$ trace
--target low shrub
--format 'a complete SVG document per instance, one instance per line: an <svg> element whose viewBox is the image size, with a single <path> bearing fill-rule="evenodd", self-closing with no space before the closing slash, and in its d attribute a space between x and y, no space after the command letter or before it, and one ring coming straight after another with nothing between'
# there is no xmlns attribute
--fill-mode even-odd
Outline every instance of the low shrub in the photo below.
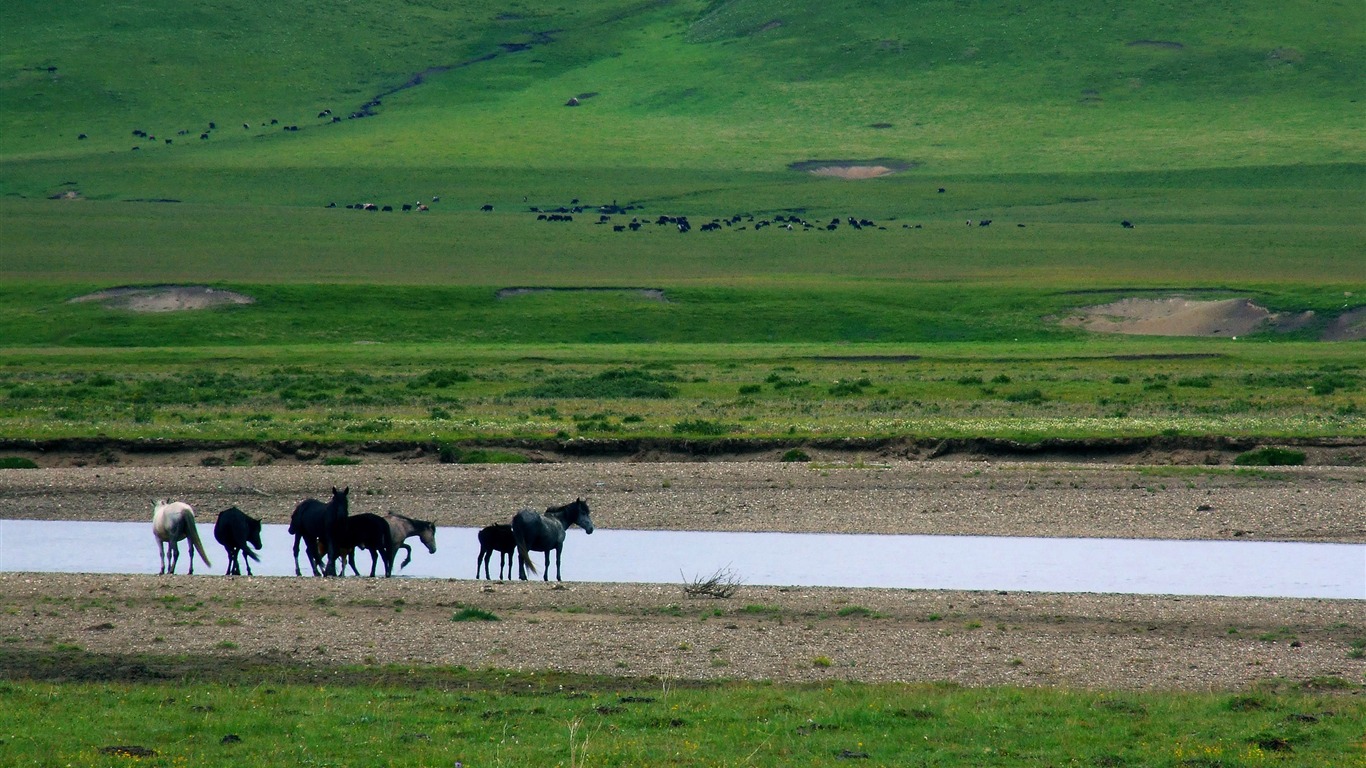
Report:
<svg viewBox="0 0 1366 768"><path fill-rule="evenodd" d="M1234 464L1240 466L1294 466L1303 465L1307 457L1305 452L1270 446L1264 446L1241 454L1234 459Z"/></svg>
<svg viewBox="0 0 1366 768"><path fill-rule="evenodd" d="M810 456L803 450L799 448L793 448L785 452L781 457L781 461L786 462L806 462L810 461Z"/></svg>
<svg viewBox="0 0 1366 768"><path fill-rule="evenodd" d="M0 457L0 469L34 469L38 468L37 463L30 459L23 457Z"/></svg>
<svg viewBox="0 0 1366 768"><path fill-rule="evenodd" d="M451 620L452 622L483 621L491 622L501 620L494 614L484 610L472 607L465 607L454 614Z"/></svg>

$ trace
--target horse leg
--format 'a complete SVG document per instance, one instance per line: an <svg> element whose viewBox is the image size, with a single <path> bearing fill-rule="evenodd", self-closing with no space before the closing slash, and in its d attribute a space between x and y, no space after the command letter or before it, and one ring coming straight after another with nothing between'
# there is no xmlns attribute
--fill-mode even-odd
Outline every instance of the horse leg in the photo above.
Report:
<svg viewBox="0 0 1366 768"><path fill-rule="evenodd" d="M294 539L293 550L294 560L296 567L296 576L302 576L298 560L300 548L300 543L302 538L302 534L296 534Z"/></svg>
<svg viewBox="0 0 1366 768"><path fill-rule="evenodd" d="M187 538L187 546L189 557L189 566L188 575L193 575L194 571L194 566L195 548L192 541Z"/></svg>
<svg viewBox="0 0 1366 768"><path fill-rule="evenodd" d="M179 551L178 542L174 541L168 542L169 553L168 557L169 565L169 573L174 576L176 567L178 565Z"/></svg>
<svg viewBox="0 0 1366 768"><path fill-rule="evenodd" d="M475 579L479 579L480 570L482 566L487 580L488 577L488 560L491 553L482 547L476 558L476 572Z"/></svg>
<svg viewBox="0 0 1366 768"><path fill-rule="evenodd" d="M405 543L403 543L394 548L391 555L391 560L396 558L397 552L400 548L405 551L405 558L399 568L405 568L410 563L412 551L411 547Z"/></svg>
<svg viewBox="0 0 1366 768"><path fill-rule="evenodd" d="M165 543L158 538L157 542L158 544L159 557L160 561L160 568L159 575L165 575L166 571L166 562Z"/></svg>
<svg viewBox="0 0 1366 768"><path fill-rule="evenodd" d="M372 570L371 568L370 578L375 578L376 576L377 565L379 556L377 549L371 549L372 559Z"/></svg>
<svg viewBox="0 0 1366 768"><path fill-rule="evenodd" d="M562 547L556 547L555 552L556 559L557 581L562 581L560 570ZM547 570L548 572L548 565Z"/></svg>
<svg viewBox="0 0 1366 768"><path fill-rule="evenodd" d="M544 566L543 568L544 574L543 580L548 582L549 570L549 564L551 551L548 549L545 551Z"/></svg>

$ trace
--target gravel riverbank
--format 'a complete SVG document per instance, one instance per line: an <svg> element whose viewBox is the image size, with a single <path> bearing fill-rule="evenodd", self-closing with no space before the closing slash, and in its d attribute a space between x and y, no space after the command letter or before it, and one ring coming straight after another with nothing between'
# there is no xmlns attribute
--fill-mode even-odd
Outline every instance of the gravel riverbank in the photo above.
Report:
<svg viewBox="0 0 1366 768"><path fill-rule="evenodd" d="M1 675L27 676L58 648L110 655L108 675L156 675L155 659L190 654L207 659L256 658L321 668L338 664L438 664L696 679L950 681L966 685L1049 685L1090 688L1240 689L1271 678L1298 685L1366 682L1366 660L1354 657L1352 643L1366 639L1366 601L749 587L728 599L689 599L679 585L496 583L461 580L171 577L0 573ZM608 462L505 466L417 465L250 467L112 467L0 471L0 519L150 520L152 498L164 496L190 501L207 521L229 504L282 524L299 498L350 485L353 513L396 511L459 527L506 519L514 510L586 498L600 527L676 530L915 533L1333 541L1366 542L1366 469L1333 467L1246 473L1200 468L969 462L812 465L759 462L646 464ZM487 611L498 621L453 621L465 607ZM551 656L543 652L552 636L563 650ZM208 537L210 552L221 567L222 550ZM149 534L147 556L157 557Z"/></svg>

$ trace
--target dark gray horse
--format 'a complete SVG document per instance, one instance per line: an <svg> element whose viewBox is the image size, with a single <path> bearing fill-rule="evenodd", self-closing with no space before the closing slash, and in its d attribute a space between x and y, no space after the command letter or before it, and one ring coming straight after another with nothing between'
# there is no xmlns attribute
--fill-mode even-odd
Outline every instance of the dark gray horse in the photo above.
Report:
<svg viewBox="0 0 1366 768"><path fill-rule="evenodd" d="M489 566L493 552L499 552L500 560L500 581L503 577L505 561L509 579L512 571L513 554L516 550L516 543L511 524L494 524L482 528L478 534L480 549L476 562L476 579L479 578L481 563L486 579L491 580Z"/></svg>
<svg viewBox="0 0 1366 768"><path fill-rule="evenodd" d="M401 549L406 552L405 559L399 567L404 568L410 563L412 551L411 547L405 543L405 539L416 535L432 555L436 553L436 527L434 522L419 520L395 513L390 513L384 516L391 528L392 546L389 556L391 561L396 558L397 552Z"/></svg>
<svg viewBox="0 0 1366 768"><path fill-rule="evenodd" d="M225 575L241 575L238 557L239 552L243 555L242 559L246 565L248 576L252 575L250 561L254 559L259 562L259 557L253 552L252 547L258 550L262 547L260 536L262 520L248 516L237 507L233 506L219 513L214 529L214 537L227 551L229 562Z"/></svg>
<svg viewBox="0 0 1366 768"><path fill-rule="evenodd" d="M536 569L528 554L528 550L545 552L545 569L544 580L548 581L550 552L554 550L556 557L557 581L562 580L560 574L560 562L566 528L577 523L586 533L591 534L594 529L588 504L581 498L561 507L549 507L544 514L538 514L531 510L522 510L513 517L511 524L519 555L519 576L521 580L527 580L526 571L528 567L535 574Z"/></svg>
<svg viewBox="0 0 1366 768"><path fill-rule="evenodd" d="M349 486L341 490L332 487L332 497L327 503L311 498L305 499L297 505L292 515L288 532L295 536L293 550L297 576L301 574L298 558L301 541L306 543L306 553L314 575L336 575L335 565L337 550L331 533L337 522L349 515ZM324 555L328 558L324 569L322 561Z"/></svg>

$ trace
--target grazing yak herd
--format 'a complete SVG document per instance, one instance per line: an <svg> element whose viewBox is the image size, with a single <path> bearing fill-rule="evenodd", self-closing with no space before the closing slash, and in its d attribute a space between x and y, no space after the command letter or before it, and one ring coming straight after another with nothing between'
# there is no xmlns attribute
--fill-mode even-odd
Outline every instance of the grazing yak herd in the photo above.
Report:
<svg viewBox="0 0 1366 768"><path fill-rule="evenodd" d="M368 513L353 515L349 514L349 488L334 488L328 501L306 498L295 507L287 532L294 537L293 551L296 576L303 576L298 557L302 546L313 576L344 576L348 565L355 576L361 576L354 560L358 549L368 551L372 557L370 576L375 578L378 564L383 563L386 578L393 575L394 562L400 549L407 553L399 568L408 566L413 552L404 540L416 536L433 555L436 551L436 524L393 513L382 516ZM582 498L568 504L549 508L543 513L522 509L508 523L489 525L478 532L480 551L476 559L476 580L482 567L485 578L491 579L489 564L495 550L500 556L500 581L506 564L507 578L511 578L514 555L523 581L527 579L527 571L538 572L529 552L544 552L544 580L549 581L550 554L555 553L556 579L560 580L560 561L567 527L577 525L590 535L594 530L589 506ZM153 532L158 544L162 575L175 573L180 555L179 541L188 541L190 575L193 571L196 551L206 566L212 566L196 527L195 513L188 503L158 499L153 506ZM243 564L251 577L251 560L260 561L262 520L249 516L234 506L220 512L214 526L214 537L226 550L228 561L225 575L240 575Z"/></svg>
<svg viewBox="0 0 1366 768"><path fill-rule="evenodd" d="M779 213L768 216L744 213L712 218L694 227L693 221L686 215L660 215L653 218L630 212L644 209L639 205L618 205L615 200L611 204L587 205L574 198L569 204L552 207L530 206L527 211L536 215L535 221L551 223L573 223L578 215L581 220L591 220L595 226L610 226L613 232L637 232L648 227L666 227L685 234L696 229L701 232L760 230L771 227L782 231L836 231L844 227L854 230L876 230L887 231L888 227L863 216L845 215L832 217L829 221L812 221L799 215ZM368 202L351 203L340 206L334 201L324 206L329 209L341 207L351 210L377 212L409 211L424 212L431 209L421 201L398 205ZM990 227L993 219L969 220L965 223L970 227ZM922 224L902 223L899 228L909 230L924 229ZM483 204L478 210L488 213L496 210L493 204ZM1135 224L1125 219L1119 224L1126 229L1133 229ZM1025 228L1026 224L1017 222L1016 227ZM438 202L441 198L433 197L432 202Z"/></svg>

